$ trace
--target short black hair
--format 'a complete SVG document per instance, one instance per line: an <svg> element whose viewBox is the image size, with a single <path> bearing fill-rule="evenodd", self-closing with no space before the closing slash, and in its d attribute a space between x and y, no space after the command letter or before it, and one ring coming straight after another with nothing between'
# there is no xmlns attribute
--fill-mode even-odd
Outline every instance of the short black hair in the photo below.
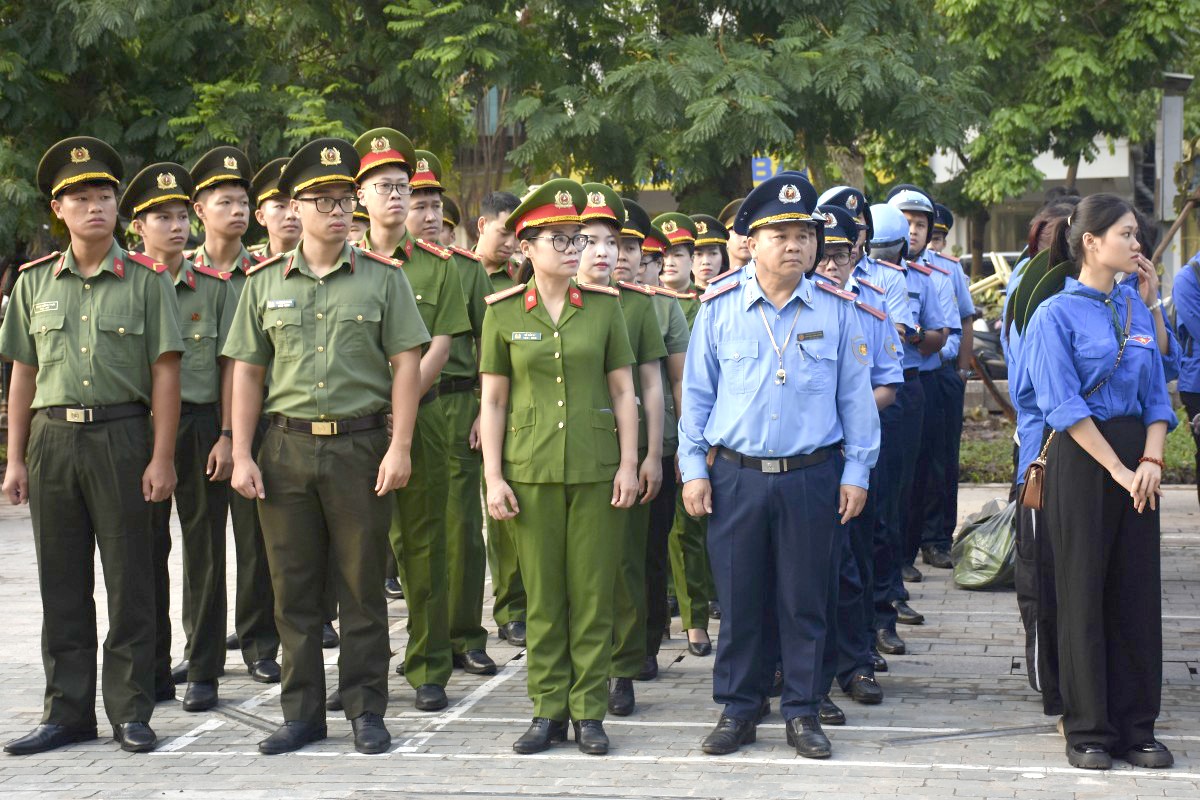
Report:
<svg viewBox="0 0 1200 800"><path fill-rule="evenodd" d="M496 191L490 193L483 198L480 204L480 215L493 219L504 213L511 213L519 207L521 201L515 194L505 191Z"/></svg>

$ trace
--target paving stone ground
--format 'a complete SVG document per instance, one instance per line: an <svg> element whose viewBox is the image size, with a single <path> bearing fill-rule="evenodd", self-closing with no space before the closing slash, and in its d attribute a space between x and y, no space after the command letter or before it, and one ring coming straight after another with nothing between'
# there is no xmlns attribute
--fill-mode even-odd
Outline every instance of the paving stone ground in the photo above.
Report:
<svg viewBox="0 0 1200 800"><path fill-rule="evenodd" d="M1107 774L1076 771L1066 765L1062 743L1026 681L1021 628L1012 592L971 592L955 589L947 571L925 569L926 582L910 586L913 606L928 616L926 625L902 629L911 655L891 657L891 673L880 677L888 697L883 705L867 707L844 702L851 724L829 730L835 757L822 763L800 759L786 746L781 718L775 712L759 730L759 742L728 758L705 757L698 744L719 713L711 698L712 659L689 656L677 621L660 657L659 680L636 684L639 708L635 716L606 722L614 746L608 758L583 756L570 743L538 757L515 757L510 746L531 716L522 652L496 639L489 615L489 651L502 668L494 678L455 674L448 688L451 706L438 715L413 710L413 690L393 674L388 722L396 744L386 756L355 755L348 721L331 718L329 739L295 754L268 758L257 755L256 743L281 721L277 689L249 681L237 652L230 655L218 710L188 715L175 702L158 705L152 723L163 743L153 755L127 755L105 739L34 757L0 757L0 798L180 798L184 800L274 798L557 798L941 798L1200 798L1200 540L1195 489L1168 488L1163 521L1163 562L1165 677L1160 735L1174 750L1178 766L1168 771L1133 770L1123 763ZM43 682L39 653L40 603L27 509L0 508L0 603L5 641L0 649L0 740L22 735L40 720ZM963 487L961 513L975 510L1006 487ZM406 607L402 601L390 603L393 647L404 648ZM179 546L172 555L174 608L179 608ZM101 631L105 624L102 577L96 576ZM336 677L336 651L327 651L330 677ZM176 614L176 651L182 650L182 634Z"/></svg>

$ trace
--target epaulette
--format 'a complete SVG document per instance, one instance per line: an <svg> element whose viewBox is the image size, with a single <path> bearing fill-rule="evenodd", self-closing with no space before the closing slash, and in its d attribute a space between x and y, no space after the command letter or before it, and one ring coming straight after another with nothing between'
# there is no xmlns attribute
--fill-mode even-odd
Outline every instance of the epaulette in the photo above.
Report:
<svg viewBox="0 0 1200 800"><path fill-rule="evenodd" d="M576 283L580 289L587 291L602 293L614 296L619 296L619 290L610 286L606 286L598 284L583 282Z"/></svg>
<svg viewBox="0 0 1200 800"><path fill-rule="evenodd" d="M472 251L453 245L449 245L448 249L452 252L478 262L481 261L480 256Z"/></svg>
<svg viewBox="0 0 1200 800"><path fill-rule="evenodd" d="M738 283L731 283L724 286L712 289L700 296L700 302L704 303L741 285Z"/></svg>
<svg viewBox="0 0 1200 800"><path fill-rule="evenodd" d="M484 298L486 304L490 305L503 299L520 294L528 284L522 283L489 295Z"/></svg>
<svg viewBox="0 0 1200 800"><path fill-rule="evenodd" d="M855 277L857 283L870 289L879 294L886 294L884 289L875 285L864 279Z"/></svg>
<svg viewBox="0 0 1200 800"><path fill-rule="evenodd" d="M846 291L826 282L820 281L814 281L815 285L819 288L828 292L844 300L854 301L858 298L854 293Z"/></svg>
<svg viewBox="0 0 1200 800"><path fill-rule="evenodd" d="M640 284L626 281L618 281L618 287L637 292L650 296L654 296L654 291L650 288Z"/></svg>
<svg viewBox="0 0 1200 800"><path fill-rule="evenodd" d="M360 249L359 251L366 257L381 263L397 268L402 267L404 262L402 260L381 255L370 250Z"/></svg>
<svg viewBox="0 0 1200 800"><path fill-rule="evenodd" d="M420 247L444 260L449 260L451 257L451 251L438 245L420 239L416 239L416 244Z"/></svg>
<svg viewBox="0 0 1200 800"><path fill-rule="evenodd" d="M281 253L259 262L246 271L246 276L253 275L265 267L279 262L282 260L285 254Z"/></svg>
<svg viewBox="0 0 1200 800"><path fill-rule="evenodd" d="M855 306L861 310L864 311L882 321L886 321L887 317L884 312L858 300L855 301Z"/></svg>
<svg viewBox="0 0 1200 800"><path fill-rule="evenodd" d="M231 276L232 272L223 272L207 266L199 265L193 265L193 271L219 280L229 280Z"/></svg>
<svg viewBox="0 0 1200 800"><path fill-rule="evenodd" d="M909 260L907 262L908 266L927 276L932 275L932 269L929 267L921 263Z"/></svg>
<svg viewBox="0 0 1200 800"><path fill-rule="evenodd" d="M143 266L156 273L161 273L167 270L167 265L157 261L142 253L129 252L128 256L130 260Z"/></svg>
<svg viewBox="0 0 1200 800"><path fill-rule="evenodd" d="M937 265L931 262L925 262L926 266L943 274L948 276L951 273L947 269Z"/></svg>
<svg viewBox="0 0 1200 800"><path fill-rule="evenodd" d="M892 269L903 272L904 268L897 264L884 260L880 259L876 259L877 263L881 264Z"/></svg>
<svg viewBox="0 0 1200 800"><path fill-rule="evenodd" d="M961 263L961 259L952 255L947 254L939 252L935 254L939 257L944 258L951 261L955 263Z"/></svg>
<svg viewBox="0 0 1200 800"><path fill-rule="evenodd" d="M734 274L743 269L745 265L732 268L723 273L714 277L709 280L710 285Z"/></svg>
<svg viewBox="0 0 1200 800"><path fill-rule="evenodd" d="M693 300L697 298L697 293L693 291L681 292L662 286L650 287L654 295L662 295L674 298L680 300Z"/></svg>
<svg viewBox="0 0 1200 800"><path fill-rule="evenodd" d="M54 251L54 252L34 260L25 263L20 266L18 271L23 271L30 268L44 264L60 255L60 251Z"/></svg>

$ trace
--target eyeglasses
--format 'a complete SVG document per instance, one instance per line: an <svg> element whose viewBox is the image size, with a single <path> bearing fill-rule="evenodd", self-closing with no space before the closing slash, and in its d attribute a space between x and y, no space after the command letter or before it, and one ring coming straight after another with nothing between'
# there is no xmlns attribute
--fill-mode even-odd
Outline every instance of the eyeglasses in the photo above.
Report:
<svg viewBox="0 0 1200 800"><path fill-rule="evenodd" d="M352 212L357 208L358 202L357 197L351 196L340 198L336 198L325 196L318 197L296 198L301 202L310 202L314 204L318 212L323 213L331 213L336 205L344 212L348 213Z"/></svg>
<svg viewBox="0 0 1200 800"><path fill-rule="evenodd" d="M556 234L552 236L528 237L532 240L546 240L550 241L554 249L561 253L565 253L572 245L576 251L582 250L586 247L590 240L588 236L584 234L577 234L573 236L569 236L565 234Z"/></svg>
<svg viewBox="0 0 1200 800"><path fill-rule="evenodd" d="M831 261L836 265L840 267L844 267L851 263L851 255L847 252L841 252L831 255L827 254L822 257L822 264Z"/></svg>
<svg viewBox="0 0 1200 800"><path fill-rule="evenodd" d="M375 192L380 195L389 196L394 192L402 196L408 196L412 194L413 190L412 184L404 183L377 182L373 184Z"/></svg>

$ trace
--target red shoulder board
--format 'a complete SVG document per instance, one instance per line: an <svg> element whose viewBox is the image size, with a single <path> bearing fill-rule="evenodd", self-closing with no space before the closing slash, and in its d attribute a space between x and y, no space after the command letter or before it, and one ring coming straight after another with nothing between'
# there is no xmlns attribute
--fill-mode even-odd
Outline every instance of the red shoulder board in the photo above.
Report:
<svg viewBox="0 0 1200 800"><path fill-rule="evenodd" d="M879 294L885 294L885 290L877 286L870 282L860 278L856 278L857 283L866 287L870 289Z"/></svg>
<svg viewBox="0 0 1200 800"><path fill-rule="evenodd" d="M423 249L435 255L444 260L449 260L451 257L451 251L438 245L430 243L420 239L416 239L416 244Z"/></svg>
<svg viewBox="0 0 1200 800"><path fill-rule="evenodd" d="M360 249L360 252L366 257L389 266L397 268L401 267L405 263L401 260L387 257L366 249Z"/></svg>
<svg viewBox="0 0 1200 800"><path fill-rule="evenodd" d="M143 266L157 273L161 273L168 269L166 265L156 261L142 253L135 253L131 252L127 254L130 260Z"/></svg>
<svg viewBox="0 0 1200 800"><path fill-rule="evenodd" d="M23 271L30 268L48 263L51 260L60 255L60 251L56 251L37 259L27 262L20 266L18 271Z"/></svg>
<svg viewBox="0 0 1200 800"><path fill-rule="evenodd" d="M223 272L207 266L199 265L193 265L193 271L220 280L229 280L231 273L229 272Z"/></svg>
<svg viewBox="0 0 1200 800"><path fill-rule="evenodd" d="M447 248L452 252L475 261L481 261L480 256L473 252L464 248L458 247L454 245L451 245Z"/></svg>
<svg viewBox="0 0 1200 800"><path fill-rule="evenodd" d="M886 321L887 317L882 311L860 301L855 301L856 307L882 321Z"/></svg>
<svg viewBox="0 0 1200 800"><path fill-rule="evenodd" d="M904 268L901 266L891 262L880 259L877 259L877 262L885 266L893 269L899 271L903 272Z"/></svg>
<svg viewBox="0 0 1200 800"><path fill-rule="evenodd" d="M707 302L718 296L738 287L741 284L735 283L731 283L724 286L710 290L704 294L699 298L702 303Z"/></svg>
<svg viewBox="0 0 1200 800"><path fill-rule="evenodd" d="M527 284L521 283L495 293L489 295L485 297L485 303L489 305L506 298L520 294L525 288Z"/></svg>
<svg viewBox="0 0 1200 800"><path fill-rule="evenodd" d="M949 270L933 263L934 262L926 262L926 265L932 269L937 271L945 275L949 275L950 274Z"/></svg>
<svg viewBox="0 0 1200 800"><path fill-rule="evenodd" d="M619 281L618 286L625 289L638 292L650 296L654 296L654 291L650 288L640 284L624 281Z"/></svg>
<svg viewBox="0 0 1200 800"><path fill-rule="evenodd" d="M696 299L697 295L695 291L681 292L662 286L649 287L653 294L665 296L683 300L692 300Z"/></svg>
<svg viewBox="0 0 1200 800"><path fill-rule="evenodd" d="M607 294L613 296L619 296L619 291L614 287L584 282L578 282L578 287L583 290Z"/></svg>
<svg viewBox="0 0 1200 800"><path fill-rule="evenodd" d="M735 274L744 268L744 264L742 267L735 267L710 279L709 282L710 285L718 281Z"/></svg>
<svg viewBox="0 0 1200 800"><path fill-rule="evenodd" d="M951 261L955 263L961 263L961 258L949 254L943 253L937 253L937 256Z"/></svg>
<svg viewBox="0 0 1200 800"><path fill-rule="evenodd" d="M927 276L932 275L932 269L925 265L911 260L907 262L908 266Z"/></svg>
<svg viewBox="0 0 1200 800"><path fill-rule="evenodd" d="M834 295L844 300L856 300L856 294L843 290L823 281L814 282L817 287Z"/></svg>
<svg viewBox="0 0 1200 800"><path fill-rule="evenodd" d="M278 263L283 259L285 254L281 253L259 262L246 271L246 275L253 275L265 267Z"/></svg>

